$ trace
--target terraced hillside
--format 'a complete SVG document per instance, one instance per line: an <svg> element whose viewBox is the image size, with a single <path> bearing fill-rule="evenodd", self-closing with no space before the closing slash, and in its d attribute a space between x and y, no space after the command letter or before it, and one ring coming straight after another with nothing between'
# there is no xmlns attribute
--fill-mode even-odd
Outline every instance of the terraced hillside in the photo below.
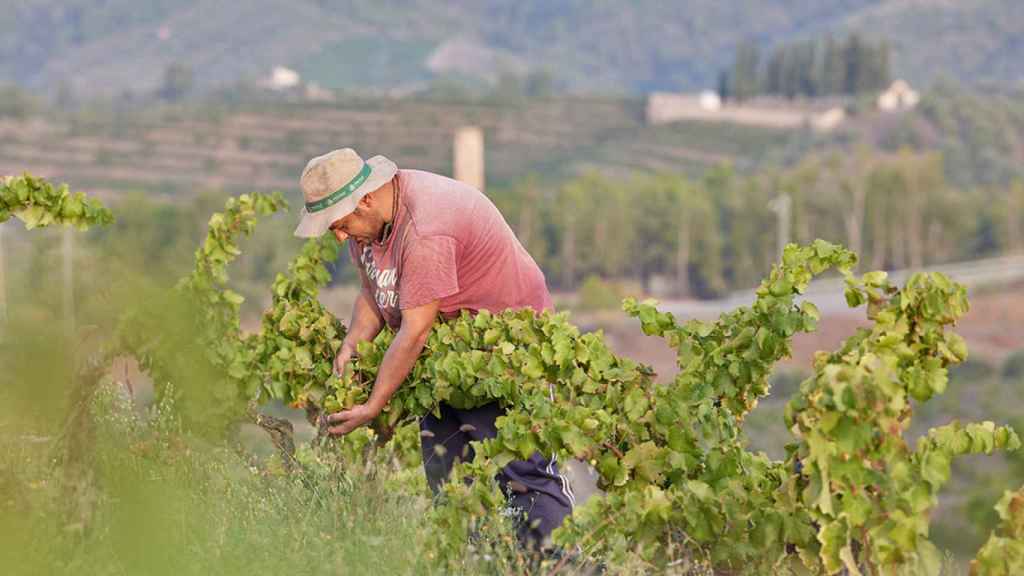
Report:
<svg viewBox="0 0 1024 576"><path fill-rule="evenodd" d="M697 170L726 161L742 169L757 164L766 150L784 140L782 131L694 124L651 127L643 125L641 100L564 99L533 100L523 105L454 104L404 100L351 103L343 106L297 104L253 105L226 112L210 109L169 109L141 114L96 111L67 115L43 112L23 119L0 118L0 173L27 170L105 195L129 188L171 194L209 189L238 190L292 190L307 159L336 147L353 146L365 154L385 153L402 165L450 174L452 137L458 127L468 124L482 125L486 135L488 182L495 183L516 179L530 172L556 177L595 167L614 173L636 169Z"/></svg>

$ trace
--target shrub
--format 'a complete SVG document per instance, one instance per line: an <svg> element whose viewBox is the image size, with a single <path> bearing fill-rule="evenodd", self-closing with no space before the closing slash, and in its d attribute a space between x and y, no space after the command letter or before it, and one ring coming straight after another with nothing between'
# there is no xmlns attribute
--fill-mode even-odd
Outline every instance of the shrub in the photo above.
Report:
<svg viewBox="0 0 1024 576"><path fill-rule="evenodd" d="M598 277L592 275L587 277L579 289L577 306L579 310L591 311L617 309L623 296L617 286Z"/></svg>
<svg viewBox="0 0 1024 576"><path fill-rule="evenodd" d="M1015 352L1008 356L1004 362L1001 369L1002 377L1006 380L1024 380L1024 349Z"/></svg>

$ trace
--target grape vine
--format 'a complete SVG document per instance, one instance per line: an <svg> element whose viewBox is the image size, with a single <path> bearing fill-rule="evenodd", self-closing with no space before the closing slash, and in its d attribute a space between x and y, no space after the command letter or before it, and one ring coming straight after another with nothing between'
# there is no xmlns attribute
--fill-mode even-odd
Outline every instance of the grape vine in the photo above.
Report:
<svg viewBox="0 0 1024 576"><path fill-rule="evenodd" d="M476 460L460 464L454 477L472 477L473 483L451 482L445 486L445 504L434 509L434 559L457 567L472 533L478 533L505 503L493 477L504 463L539 452L583 459L596 468L604 494L581 507L554 535L556 542L612 563L637 563L654 570L693 560L736 572L761 573L784 570L797 558L816 573L936 574L937 552L927 539L929 515L956 455L1019 447L1015 432L988 422L935 428L911 450L903 437L916 402L923 402L944 391L947 366L966 357L964 342L947 328L967 310L964 289L938 274L915 275L901 290L889 284L882 273L851 274L855 254L820 240L808 246L790 246L757 291L755 302L708 322L691 320L681 324L650 302L625 301L624 310L639 321L645 333L664 338L677 353L679 372L668 384L656 385L651 369L611 352L600 333L582 334L563 314L520 311L468 314L437 322L413 371L369 431L355 432L340 443L363 446L371 436L383 442L397 426L404 431L390 442L409 452L416 418L437 410L441 401L462 409L500 401L507 413L497 421L498 437L476 445ZM261 332L245 336L237 326L240 297L227 289L225 267L238 253L236 235L251 230L256 217L281 208L280 198L251 195L229 202L226 212L211 219L210 236L196 255L196 270L177 287L200 305L193 339L227 384L224 394L255 402L277 399L318 413L335 411L366 400L393 333L385 329L372 341L358 344L358 355L341 377L331 376L331 364L346 330L316 299L329 277L324 265L338 256L334 238L311 240L274 283L272 307L263 315ZM812 278L834 268L846 278L850 306L866 305L873 326L859 331L833 354L819 353L814 372L788 406L786 419L796 437L785 462L746 450L742 421L769 392L768 377L775 363L789 354L793 335L814 329L819 315L813 304L797 300ZM166 336L154 345L152 324L125 333L162 380L172 381L183 373L172 368L184 342ZM1019 542L1019 532L1003 530L1011 544ZM981 552L976 566L995 565Z"/></svg>
<svg viewBox="0 0 1024 576"><path fill-rule="evenodd" d="M915 274L901 290L889 284L884 273L875 272L861 278L847 277L847 301L854 306L867 302L873 327L861 329L833 354L819 354L815 364L816 375L806 381L787 407L786 421L800 439L789 462L802 472L791 479L788 486L793 508L804 507L819 527L816 542L803 546L805 552L816 554L829 574L845 568L851 572L937 574L941 568L941 553L927 540L929 515L936 505L938 491L949 479L951 460L958 455L1021 447L1015 431L989 423L963 425L955 423L931 430L912 451L903 437L913 413L913 402L925 402L946 389L948 365L965 360L968 351L962 338L945 328L967 311L966 290L938 273Z"/></svg>
<svg viewBox="0 0 1024 576"><path fill-rule="evenodd" d="M970 569L971 576L1009 576L1024 573L1024 487L1013 492L1007 491L995 507L1001 522L980 550Z"/></svg>
<svg viewBox="0 0 1024 576"><path fill-rule="evenodd" d="M807 540L813 534L806 514L785 514L775 504L784 474L781 464L744 450L741 420L768 391L767 380L772 364L789 353L789 340L796 332L814 329L818 314L812 304L795 305L794 298L814 276L834 267L846 269L855 262L852 253L821 241L811 247L788 247L783 262L758 289L755 303L722 316L717 322L689 321L680 327L671 314L659 312L652 302L625 301L624 309L639 319L646 334L664 337L678 353L679 375L668 385L656 387L642 371L624 378L598 373L596 379L558 381L553 399L545 392L533 394L525 408L499 422L499 437L477 451L497 464L539 449L588 460L598 469L606 496L588 502L554 538L565 546L586 542L586 552L622 563L634 555L654 568L697 556L715 565L764 569L784 557L786 542ZM475 478L490 477L497 468L482 461L471 464ZM451 484L452 500L466 502L466 493L483 489ZM457 516L445 516L448 522L465 524L468 506ZM604 356L616 363L627 363L604 349Z"/></svg>
<svg viewBox="0 0 1024 576"><path fill-rule="evenodd" d="M83 192L71 193L66 184L55 187L45 179L35 177L27 173L19 177L9 176L0 177L0 223L7 221L12 215L22 221L27 229L31 229L56 224L74 226L81 230L85 230L92 226L109 224L113 222L113 214L96 199L87 197Z"/></svg>
<svg viewBox="0 0 1024 576"><path fill-rule="evenodd" d="M249 375L236 369L240 359L244 357L246 337L241 331L239 313L243 297L228 288L227 266L241 253L237 244L240 237L253 232L257 219L282 210L287 205L280 195L248 194L226 200L225 211L213 215L209 220L207 236L195 253L195 266L191 273L180 280L173 290L160 292L142 300L144 304L127 309L119 320L116 338L107 354L112 357L121 354L132 355L150 375L160 393L170 382L181 396L180 405L194 420L211 423L216 429L230 424L250 408L247 404L257 398L248 387Z"/></svg>

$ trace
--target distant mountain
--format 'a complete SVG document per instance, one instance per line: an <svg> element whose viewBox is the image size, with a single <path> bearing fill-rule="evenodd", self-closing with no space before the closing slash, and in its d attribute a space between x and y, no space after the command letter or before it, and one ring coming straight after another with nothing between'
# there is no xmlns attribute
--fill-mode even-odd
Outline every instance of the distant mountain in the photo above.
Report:
<svg viewBox="0 0 1024 576"><path fill-rule="evenodd" d="M714 86L717 70L732 60L737 45L752 40L766 50L779 43L857 31L874 38L888 38L893 50L894 72L920 85L942 74L966 82L1018 83L1024 78L1024 13L1019 0L640 0L614 2L606 0L244 0L5 0L0 15L0 81L51 91L61 88L78 95L148 93L158 89L166 69L175 62L188 66L199 90L262 77L276 64L296 68L306 79L332 88L384 88L401 91L423 87L439 79L493 85L500 76L534 74L548 79L559 90L637 93L657 89L696 89Z"/></svg>

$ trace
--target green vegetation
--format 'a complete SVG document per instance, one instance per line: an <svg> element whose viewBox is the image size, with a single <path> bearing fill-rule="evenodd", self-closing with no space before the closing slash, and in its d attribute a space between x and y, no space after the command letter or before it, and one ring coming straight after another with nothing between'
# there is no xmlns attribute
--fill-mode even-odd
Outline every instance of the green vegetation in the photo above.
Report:
<svg viewBox="0 0 1024 576"><path fill-rule="evenodd" d="M776 47L765 61L761 60L758 45L747 42L739 47L733 67L720 73L719 94L724 99L746 100L763 94L791 98L799 97L810 98L833 96L853 96L876 93L888 87L891 79L890 50L885 42L874 45L853 32L842 43L830 38L823 42L804 42Z"/></svg>
<svg viewBox="0 0 1024 576"><path fill-rule="evenodd" d="M655 0L618 3L522 1L511 5L504 1L460 2L450 10L436 1L408 0L387 3L308 0L286 5L274 0L254 0L231 9L211 0L70 0L20 0L0 15L0 79L57 90L68 78L68 71L88 69L93 62L105 62L104 70L73 79L76 97L156 93L170 53L185 63L203 63L195 70L198 88L231 85L267 73L275 63L304 69L311 81L357 89L350 72L363 63L401 61L401 65L377 67L373 84L409 89L424 85L423 77L447 80L462 74L468 87L507 69L521 77L543 70L554 71L553 86L575 92L633 93L671 89L695 90L714 87L718 70L730 64L740 43L755 38L762 51L831 34L861 33L868 42L881 38L891 40L893 77L907 77L916 84L927 84L943 71L968 84L980 80L1007 82L1020 77L1022 65L1013 48L1019 25L1017 0L981 0L969 3L936 1L900 3L859 0L837 3L791 0L690 1L684 9ZM427 69L428 51L448 41L463 42L463 55L436 74ZM339 45L334 62L323 56Z"/></svg>
<svg viewBox="0 0 1024 576"><path fill-rule="evenodd" d="M54 468L46 456L60 454L60 444L55 435L65 424L47 417L21 427L16 434L0 433L0 486L4 486L0 535L7 544L0 551L0 564L7 575L58 574L71 571L104 576L142 574L183 576L209 574L243 575L263 572L319 574L356 573L434 573L424 561L424 538L429 529L423 517L431 505L419 469L401 475L384 459L344 470L329 456L302 450L303 475L283 476L262 462L226 446L211 444L187 432L172 401L164 400L143 416L135 412L120 383L109 382L98 390L89 411L96 430L86 454L92 485L80 495L94 500L80 517L70 505L64 465ZM44 438L44 444L26 442L21 437Z"/></svg>
<svg viewBox="0 0 1024 576"><path fill-rule="evenodd" d="M161 200L183 206L163 210L197 222L210 204L191 210L183 205L212 189L224 192L291 190L304 160L342 142L368 152L384 151L402 165L446 173L451 167L450 138L456 126L472 122L484 126L488 144L488 192L555 287L571 291L590 275L612 282L635 278L660 295L707 297L754 286L777 256L778 215L769 205L783 193L793 202L786 238L804 243L818 237L850 246L874 269L902 268L1000 255L1024 249L1024 176L1017 160L1024 124L1016 92L980 94L945 85L925 94L918 109L897 115L863 110L842 129L828 135L699 122L644 126L641 101L586 98L532 98L514 102L471 100L458 103L408 99L384 102L363 100L327 105L266 102L190 104L140 110L124 104L92 104L72 113L46 111L45 128L18 122L0 140L0 154L14 158L59 157L65 177L77 185L112 192L148 190ZM280 247L258 239L241 266L260 275L239 292L254 297L297 245ZM200 232L193 222L160 227L183 242L192 242Z"/></svg>
<svg viewBox="0 0 1024 576"><path fill-rule="evenodd" d="M801 501L763 500L766 478L783 478L769 466L751 474L758 461L745 457L734 426L767 390L764 382L772 362L788 352L787 338L796 330L812 328L816 314L813 308L792 309L792 298L814 274L836 264L848 269L853 257L822 242L803 251L787 250L785 263L759 291L760 299L751 310L742 309L711 326L691 321L684 330L649 306L627 305L650 333L669 335L681 354L682 371L674 387L654 388L643 371L628 361L616 360L593 334L581 336L563 323L565 318L516 314L465 316L437 327L427 345L428 352L376 424L380 435L445 401L464 408L501 398L511 411L499 426L499 438L479 445L477 460L462 469L478 479L471 487L455 482L446 489L449 504L436 512L442 528L433 534L441 560L459 563L474 518L496 508L502 500L489 480L503 461L542 450L594 461L609 493L579 514L580 527L559 533L559 542L569 545L600 530L605 537L589 544L588 552L627 563L631 557L657 566L675 560L673 548L661 549L659 532L681 523L687 535L710 547L700 554L714 564L775 565L782 557L765 548L770 542L808 547L830 572L841 566L909 564L937 574L941 559L926 543L926 519L935 497L927 492L925 502L864 501L862 509L874 507L886 518L889 504L905 511L907 524L880 524L865 534L852 535L848 524L827 523L821 550L811 537L809 521L800 528ZM278 281L276 308L286 310L280 321L272 310L261 337L292 342L273 353L279 363L232 364L232 377L263 385L254 391L298 403L323 402L329 411L361 401L367 392L391 335L361 345L355 368L340 381L328 380L326 389L312 383L326 377L339 334L312 296L326 276L317 274L316 261L325 257L317 242L310 243L291 275ZM955 334L943 335L942 327L964 311L963 291L938 276L919 276L900 294L878 274L849 278L851 304L872 300L877 331L861 333L846 346L885 344L907 327L902 317L920 314L925 333L912 329L904 360L917 359L921 366L892 363L893 375L921 402L944 387L946 363L962 359L965 353ZM951 456L964 452L1018 447L1013 431L985 424L937 429L916 454L900 453L922 469L921 475L904 479L912 484L891 493L916 495L913 482L937 489L946 481ZM750 483L720 508L701 508L702 495L739 466ZM824 465L813 438L806 438L810 451L796 453L811 486ZM675 438L685 397L702 401L686 410L696 419L693 439ZM770 532L720 533L737 513ZM892 393L897 417L910 418L903 408L907 389L898 394L879 384L876 392L868 385L864 394ZM650 517L678 497L681 510L701 510L700 515ZM899 450L900 442L858 443L856 434L849 450ZM740 460L729 466L699 447L701 442L722 443L723 456ZM784 529L786 517L764 509L772 502L793 514L794 527ZM855 557L849 541L872 546L868 556ZM249 227L235 216L223 220L228 230ZM612 535L617 530L634 535L623 548ZM669 491L651 502L650 483ZM891 541L909 528L914 539ZM806 420L812 431L828 418ZM855 362L845 353L836 355L835 362ZM876 416L874 400L865 400L864 407ZM755 349L765 354L763 367L755 361ZM552 399L547 381L558 380ZM230 255L227 237L217 242ZM199 274L218 276L219 267L203 272ZM753 536L748 549L736 544ZM821 433L844 430L826 425ZM225 257L212 252L219 266ZM800 391L810 399L812 386ZM635 539L646 532L651 542ZM709 371L718 373L710 387ZM749 517L751 509L767 516ZM305 288L292 292L288 283ZM618 520L608 527L609 513Z"/></svg>
<svg viewBox="0 0 1024 576"><path fill-rule="evenodd" d="M971 564L971 574L989 574L1001 576L1014 574L1024 569L1024 488L1015 492L1007 491L995 507L1001 521L999 526L980 551L977 559Z"/></svg>
<svg viewBox="0 0 1024 576"><path fill-rule="evenodd" d="M915 274L902 288L891 285L881 271L854 276L855 255L820 239L805 247L790 245L757 290L757 300L709 322L677 320L651 303L626 299L624 309L677 351L680 371L672 382L655 386L649 369L610 352L600 334L581 334L562 314L480 313L438 323L408 380L372 428L333 443L296 446L291 423L254 409L276 398L305 408L313 424L319 412L351 405L366 397L392 333L359 345L359 356L342 378L330 377L330 364L345 329L316 300L337 248L330 238L309 241L273 286L273 302L258 333L242 334L239 323L240 296L228 288L227 265L239 255L238 238L253 231L257 219L284 208L280 197L255 194L230 199L210 220L207 237L195 254L195 268L170 291L151 291L117 303L116 338L94 342L91 353L39 365L35 334L48 324L20 324L26 337L0 352L11 369L4 407L17 435L2 438L15 444L51 422L53 406L67 406L63 433L44 457L16 449L4 454L19 464L0 478L17 496L4 505L36 506L44 514L7 517L1 527L57 553L12 556L10 562L31 571L99 567L99 573L132 573L156 561L157 571L191 572L216 564L229 572L293 564L300 553L333 569L342 561L335 543L341 530L366 529L344 545L390 551L397 533L406 540L403 551L386 559L397 570L480 572L483 563L498 571L525 571L533 561L514 552L508 522L496 520L505 500L493 480L501 464L539 451L583 459L596 467L605 495L589 500L555 535L555 542L587 559L642 573L678 566L756 573L797 571L799 562L815 573L941 573L944 559L929 538L932 512L956 456L1020 448L1016 432L991 422L933 427L912 450L904 437L915 411L946 390L949 366L966 359L964 340L948 329L967 309L965 289L939 274ZM776 361L789 355L792 335L814 329L819 314L812 304L795 301L812 279L833 267L845 276L849 305L866 305L871 327L860 329L835 353L822 355L785 410L795 441L781 462L747 450L742 422L769 393L769 376ZM429 507L418 472L415 419L446 402L464 408L494 401L506 407L496 438L477 444L475 461L460 464L454 478L473 477L473 483L450 482L437 506ZM129 353L153 376L161 408L143 425L102 385L111 359ZM1007 552L1020 547L1014 496L1006 496L997 509L1004 522L973 565L979 574L1001 574L1021 567ZM239 456L218 448L237 436L237 423L247 419L270 432L277 455L247 475ZM48 405L36 394L39 368L71 372L71 399ZM171 540L188 551L170 558L153 550ZM48 461L60 467L51 487L38 481ZM398 521L402 509L425 512L425 520ZM374 560L347 547L355 564ZM60 204L42 210L52 218L63 212ZM547 562L560 570L569 559Z"/></svg>
<svg viewBox="0 0 1024 576"><path fill-rule="evenodd" d="M27 229L57 224L75 226L83 230L91 226L109 224L114 220L111 212L94 199L87 198L82 192L71 194L66 184L55 189L49 182L27 175L19 177L3 177L0 181L0 224L14 216L22 221Z"/></svg>
<svg viewBox="0 0 1024 576"><path fill-rule="evenodd" d="M699 180L668 173L618 178L590 172L555 187L528 179L515 186L489 192L519 236L544 269L550 281L565 289L575 288L582 279L592 275L607 279L638 277L649 290L653 276L671 279L673 296L706 296L753 286L775 260L779 218L771 206L780 195L790 198L787 238L806 243L817 237L847 245L863 256L867 266L874 269L911 268L1013 252L1024 248L1024 214L1013 206L1024 206L1024 188L1019 184L985 190L955 189L948 181L942 155L905 149L889 154L858 147L850 153L832 152L808 156L790 169L766 170L747 176L726 167L707 170Z"/></svg>
<svg viewBox="0 0 1024 576"><path fill-rule="evenodd" d="M393 41L383 45L375 37L348 38L322 48L318 53L304 58L296 64L296 69L302 76L327 88L343 90L357 85L365 89L389 87L398 76L408 82L425 81L429 76L423 65L434 45L420 41Z"/></svg>
<svg viewBox="0 0 1024 576"><path fill-rule="evenodd" d="M582 311L591 311L612 310L618 308L624 296L620 287L612 283L603 280L595 276L588 276L582 283L578 291L578 301L575 308Z"/></svg>
<svg viewBox="0 0 1024 576"><path fill-rule="evenodd" d="M471 102L448 104L417 100L307 107L283 103L249 103L230 111L219 106L171 107L145 111L98 106L51 118L52 129L69 131L66 143L16 130L0 142L0 153L18 157L51 154L61 158L69 179L81 186L120 190L156 189L167 202L191 199L204 190L292 190L303 160L340 141L371 152L388 145L399 164L446 173L450 166L448 140L454 127L470 121L484 125L489 134L514 134L504 140L488 136L488 191L554 285L571 290L590 274L608 281L637 277L648 287L672 283L672 295L704 297L753 286L770 268L779 217L768 205L784 193L793 201L786 237L804 243L816 238L843 242L859 253L872 268L900 268L997 255L1024 249L1024 189L1016 151L1024 133L1019 106L1012 94L983 96L959 90L942 89L926 94L919 110L897 115L866 113L832 136L690 121L664 126L641 126L638 101L586 99L529 99L520 104ZM250 259L267 281L283 264L284 251L265 243L258 250L276 254L276 267ZM198 220L198 210L167 209L172 212ZM93 146L91 158L82 161L81 146ZM421 133L445 143L425 145ZM263 128L254 128L250 114L258 114ZM600 251L579 250L592 241ZM339 120L316 123L318 115ZM108 171L126 175L116 179L105 176ZM170 227L188 231L192 224ZM96 167L98 157L110 164Z"/></svg>
<svg viewBox="0 0 1024 576"><path fill-rule="evenodd" d="M800 393L787 404L786 422L802 441L795 455L801 466L801 477L790 485L790 497L806 506L818 526L819 553L828 572L868 565L881 569L901 567L912 573L935 574L941 567L941 554L928 539L930 512L936 507L938 491L949 481L952 458L966 454L1019 449L1020 441L1012 428L998 427L991 422L963 425L957 422L933 429L911 449L902 436L911 421L910 399L923 403L945 391L948 381L946 366L965 360L968 351L962 338L943 329L967 311L966 290L938 274L915 275L901 292L887 283L884 273L869 273L851 285L846 297L851 306L870 302L869 315L875 322L871 329L861 329L835 353L817 357L814 377L802 383Z"/></svg>
<svg viewBox="0 0 1024 576"><path fill-rule="evenodd" d="M962 186L1000 186L1015 178L1024 177L1019 162L1011 160L1013 150L1018 150L1024 134L1024 107L1021 103L1019 91L989 93L983 96L946 82L924 95L920 108L920 117L926 120L927 124L909 120L902 131L894 131L888 139L880 141L882 145L931 147L941 151L948 164L947 174L952 182Z"/></svg>

